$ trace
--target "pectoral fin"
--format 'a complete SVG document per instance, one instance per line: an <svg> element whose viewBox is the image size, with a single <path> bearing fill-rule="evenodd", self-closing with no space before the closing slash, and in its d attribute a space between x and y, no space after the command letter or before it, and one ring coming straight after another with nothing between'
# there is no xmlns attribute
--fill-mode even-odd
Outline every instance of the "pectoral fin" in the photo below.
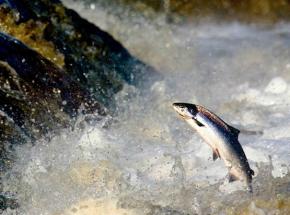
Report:
<svg viewBox="0 0 290 215"><path fill-rule="evenodd" d="M194 117L193 119L199 127L201 127L205 125L203 124L196 119Z"/></svg>
<svg viewBox="0 0 290 215"><path fill-rule="evenodd" d="M215 150L213 150L213 159L214 161L219 158L220 158L220 155L217 149Z"/></svg>

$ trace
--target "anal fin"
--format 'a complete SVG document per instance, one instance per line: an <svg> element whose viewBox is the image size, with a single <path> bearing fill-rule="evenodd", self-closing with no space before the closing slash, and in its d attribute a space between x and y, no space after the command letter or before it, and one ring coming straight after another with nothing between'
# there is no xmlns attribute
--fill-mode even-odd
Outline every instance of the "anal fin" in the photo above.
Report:
<svg viewBox="0 0 290 215"><path fill-rule="evenodd" d="M220 159L220 155L217 149L213 150L213 161L217 160L219 157Z"/></svg>

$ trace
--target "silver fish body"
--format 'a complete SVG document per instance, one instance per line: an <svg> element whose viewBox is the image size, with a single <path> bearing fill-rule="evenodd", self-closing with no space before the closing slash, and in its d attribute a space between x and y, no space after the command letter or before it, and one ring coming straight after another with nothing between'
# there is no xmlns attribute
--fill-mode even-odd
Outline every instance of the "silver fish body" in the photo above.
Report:
<svg viewBox="0 0 290 215"><path fill-rule="evenodd" d="M194 128L205 141L213 150L213 159L221 158L224 162L229 172L229 182L237 180L245 181L247 185L250 192L252 192L252 176L254 175L254 171L250 167L246 156L238 140L239 130L231 126L226 123L215 114L203 107L199 105L190 104L186 103L174 103L173 106L175 110L190 126Z"/></svg>

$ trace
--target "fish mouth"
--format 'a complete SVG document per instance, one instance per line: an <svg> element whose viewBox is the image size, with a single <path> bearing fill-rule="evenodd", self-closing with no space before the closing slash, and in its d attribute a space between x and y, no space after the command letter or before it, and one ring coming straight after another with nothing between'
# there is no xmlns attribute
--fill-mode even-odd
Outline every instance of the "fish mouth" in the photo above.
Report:
<svg viewBox="0 0 290 215"><path fill-rule="evenodd" d="M186 117L182 114L180 112L179 107L175 104L177 103L173 103L172 105L173 109L177 112L180 117L184 118Z"/></svg>
<svg viewBox="0 0 290 215"><path fill-rule="evenodd" d="M192 118L190 116L186 116L185 114L180 112L180 109L179 104L181 103L173 103L172 105L174 110L176 111L181 118L185 120L190 119Z"/></svg>

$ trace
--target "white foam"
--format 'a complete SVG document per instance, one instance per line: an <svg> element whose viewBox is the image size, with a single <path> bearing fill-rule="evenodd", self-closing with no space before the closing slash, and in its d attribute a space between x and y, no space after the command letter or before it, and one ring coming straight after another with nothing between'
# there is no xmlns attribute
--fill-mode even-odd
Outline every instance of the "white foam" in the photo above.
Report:
<svg viewBox="0 0 290 215"><path fill-rule="evenodd" d="M286 91L288 87L287 83L283 78L279 77L276 77L272 79L266 87L265 90L265 92L275 94L280 94L286 92Z"/></svg>

